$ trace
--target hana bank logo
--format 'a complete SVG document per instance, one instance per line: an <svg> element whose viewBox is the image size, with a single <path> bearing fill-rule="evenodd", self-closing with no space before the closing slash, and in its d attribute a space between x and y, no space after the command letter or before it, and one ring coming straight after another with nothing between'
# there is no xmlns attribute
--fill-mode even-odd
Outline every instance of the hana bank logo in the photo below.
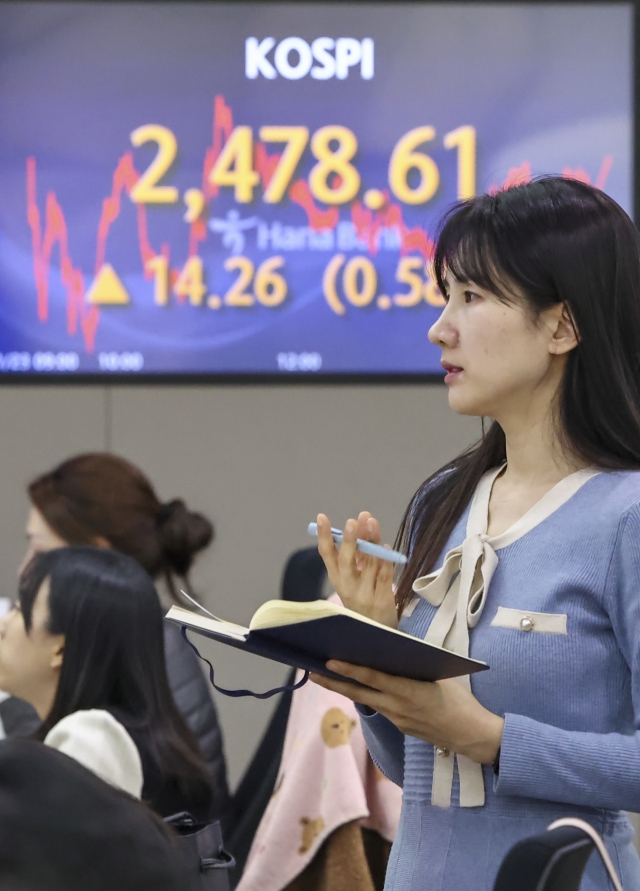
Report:
<svg viewBox="0 0 640 891"><path fill-rule="evenodd" d="M370 38L358 39L347 37L335 39L328 37L318 37L311 44L299 37L287 37L280 42L275 49L272 62L267 57L276 44L274 37L267 37L260 41L255 37L248 37L245 43L245 72L248 79L256 79L260 75L268 79L274 79L279 75L289 80L298 80L308 75L317 80L346 79L351 68L359 65L361 78L367 80L372 79L374 75L374 41Z"/></svg>

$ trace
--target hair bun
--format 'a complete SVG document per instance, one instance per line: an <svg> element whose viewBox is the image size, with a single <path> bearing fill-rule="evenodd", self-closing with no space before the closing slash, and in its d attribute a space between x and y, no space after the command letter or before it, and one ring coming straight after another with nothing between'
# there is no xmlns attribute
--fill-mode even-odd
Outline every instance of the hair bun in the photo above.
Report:
<svg viewBox="0 0 640 891"><path fill-rule="evenodd" d="M182 499L175 499L162 505L156 519L162 551L169 568L179 576L184 576L188 573L196 553L208 546L214 537L214 528L208 519L201 514L189 511Z"/></svg>

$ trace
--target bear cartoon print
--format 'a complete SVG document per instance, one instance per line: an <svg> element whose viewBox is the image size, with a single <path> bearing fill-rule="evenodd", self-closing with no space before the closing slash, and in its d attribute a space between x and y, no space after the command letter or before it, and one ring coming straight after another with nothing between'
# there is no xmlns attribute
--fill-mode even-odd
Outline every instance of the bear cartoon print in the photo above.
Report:
<svg viewBox="0 0 640 891"><path fill-rule="evenodd" d="M314 841L326 826L321 815L315 819L304 817L299 820L302 827L302 837L301 844L298 851L300 855L304 854L311 849Z"/></svg>
<svg viewBox="0 0 640 891"><path fill-rule="evenodd" d="M369 757L355 706L350 700L316 685L308 684L293 693L278 778L257 832L248 861L236 891L282 891L299 878L299 887L305 887L310 875L304 872L322 851L330 850L332 837L341 827L354 822L377 833L387 842L392 841L398 824L402 790L376 772L374 764ZM317 864L324 863L323 852Z"/></svg>
<svg viewBox="0 0 640 891"><path fill-rule="evenodd" d="M336 748L340 746L349 744L351 735L356 725L356 721L348 716L344 711L337 707L331 707L324 715L321 722L321 735L324 742L329 748Z"/></svg>

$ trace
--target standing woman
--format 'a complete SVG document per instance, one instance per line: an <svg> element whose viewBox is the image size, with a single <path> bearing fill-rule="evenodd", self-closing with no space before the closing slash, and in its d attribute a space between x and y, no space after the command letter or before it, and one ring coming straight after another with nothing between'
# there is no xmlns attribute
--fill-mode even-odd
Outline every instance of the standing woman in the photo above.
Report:
<svg viewBox="0 0 640 891"><path fill-rule="evenodd" d="M213 526L203 515L189 511L180 498L161 504L149 479L138 468L121 458L107 453L93 453L74 456L32 482L27 489L32 506L27 523L28 550L23 562L24 567L34 554L70 545L91 545L114 549L134 558L156 582L156 587L162 606L167 610L172 603L180 603L179 585L190 591L188 574L196 554L208 546L213 537ZM215 707L196 655L182 638L178 627L164 622L165 657L171 690L178 709L198 741L213 789L212 817L224 816L229 800L222 735Z"/></svg>
<svg viewBox="0 0 640 891"><path fill-rule="evenodd" d="M331 580L346 606L401 630L490 664L470 681L415 682L340 663L328 667L371 688L365 690L321 677L316 682L358 701L367 742L378 767L404 789L402 815L387 874L386 891L491 891L502 858L517 840L543 831L556 817L579 815L601 832L626 891L640 891L640 865L625 810L640 810L640 238L631 220L611 198L584 183L551 177L457 205L446 217L434 253L435 274L447 303L428 336L441 349L450 406L458 413L492 419L481 440L426 481L410 501L398 537L410 557L393 594L390 564L355 553L355 537L380 541L379 523L367 512L346 524L343 546L336 551L325 515L319 517L319 545ZM603 891L610 887L601 865L592 859L583 878L583 891Z"/></svg>

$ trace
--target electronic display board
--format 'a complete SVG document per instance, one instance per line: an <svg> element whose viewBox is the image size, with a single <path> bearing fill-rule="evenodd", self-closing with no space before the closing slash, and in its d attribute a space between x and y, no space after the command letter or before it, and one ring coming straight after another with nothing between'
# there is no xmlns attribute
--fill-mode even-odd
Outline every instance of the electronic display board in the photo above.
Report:
<svg viewBox="0 0 640 891"><path fill-rule="evenodd" d="M390 379L441 373L438 351L426 336L443 303L428 266L438 218L452 202L549 172L577 177L603 188L631 212L633 150L632 8L630 4L480 4L21 2L0 2L0 380L35 376L189 376L289 378L387 375Z"/></svg>

